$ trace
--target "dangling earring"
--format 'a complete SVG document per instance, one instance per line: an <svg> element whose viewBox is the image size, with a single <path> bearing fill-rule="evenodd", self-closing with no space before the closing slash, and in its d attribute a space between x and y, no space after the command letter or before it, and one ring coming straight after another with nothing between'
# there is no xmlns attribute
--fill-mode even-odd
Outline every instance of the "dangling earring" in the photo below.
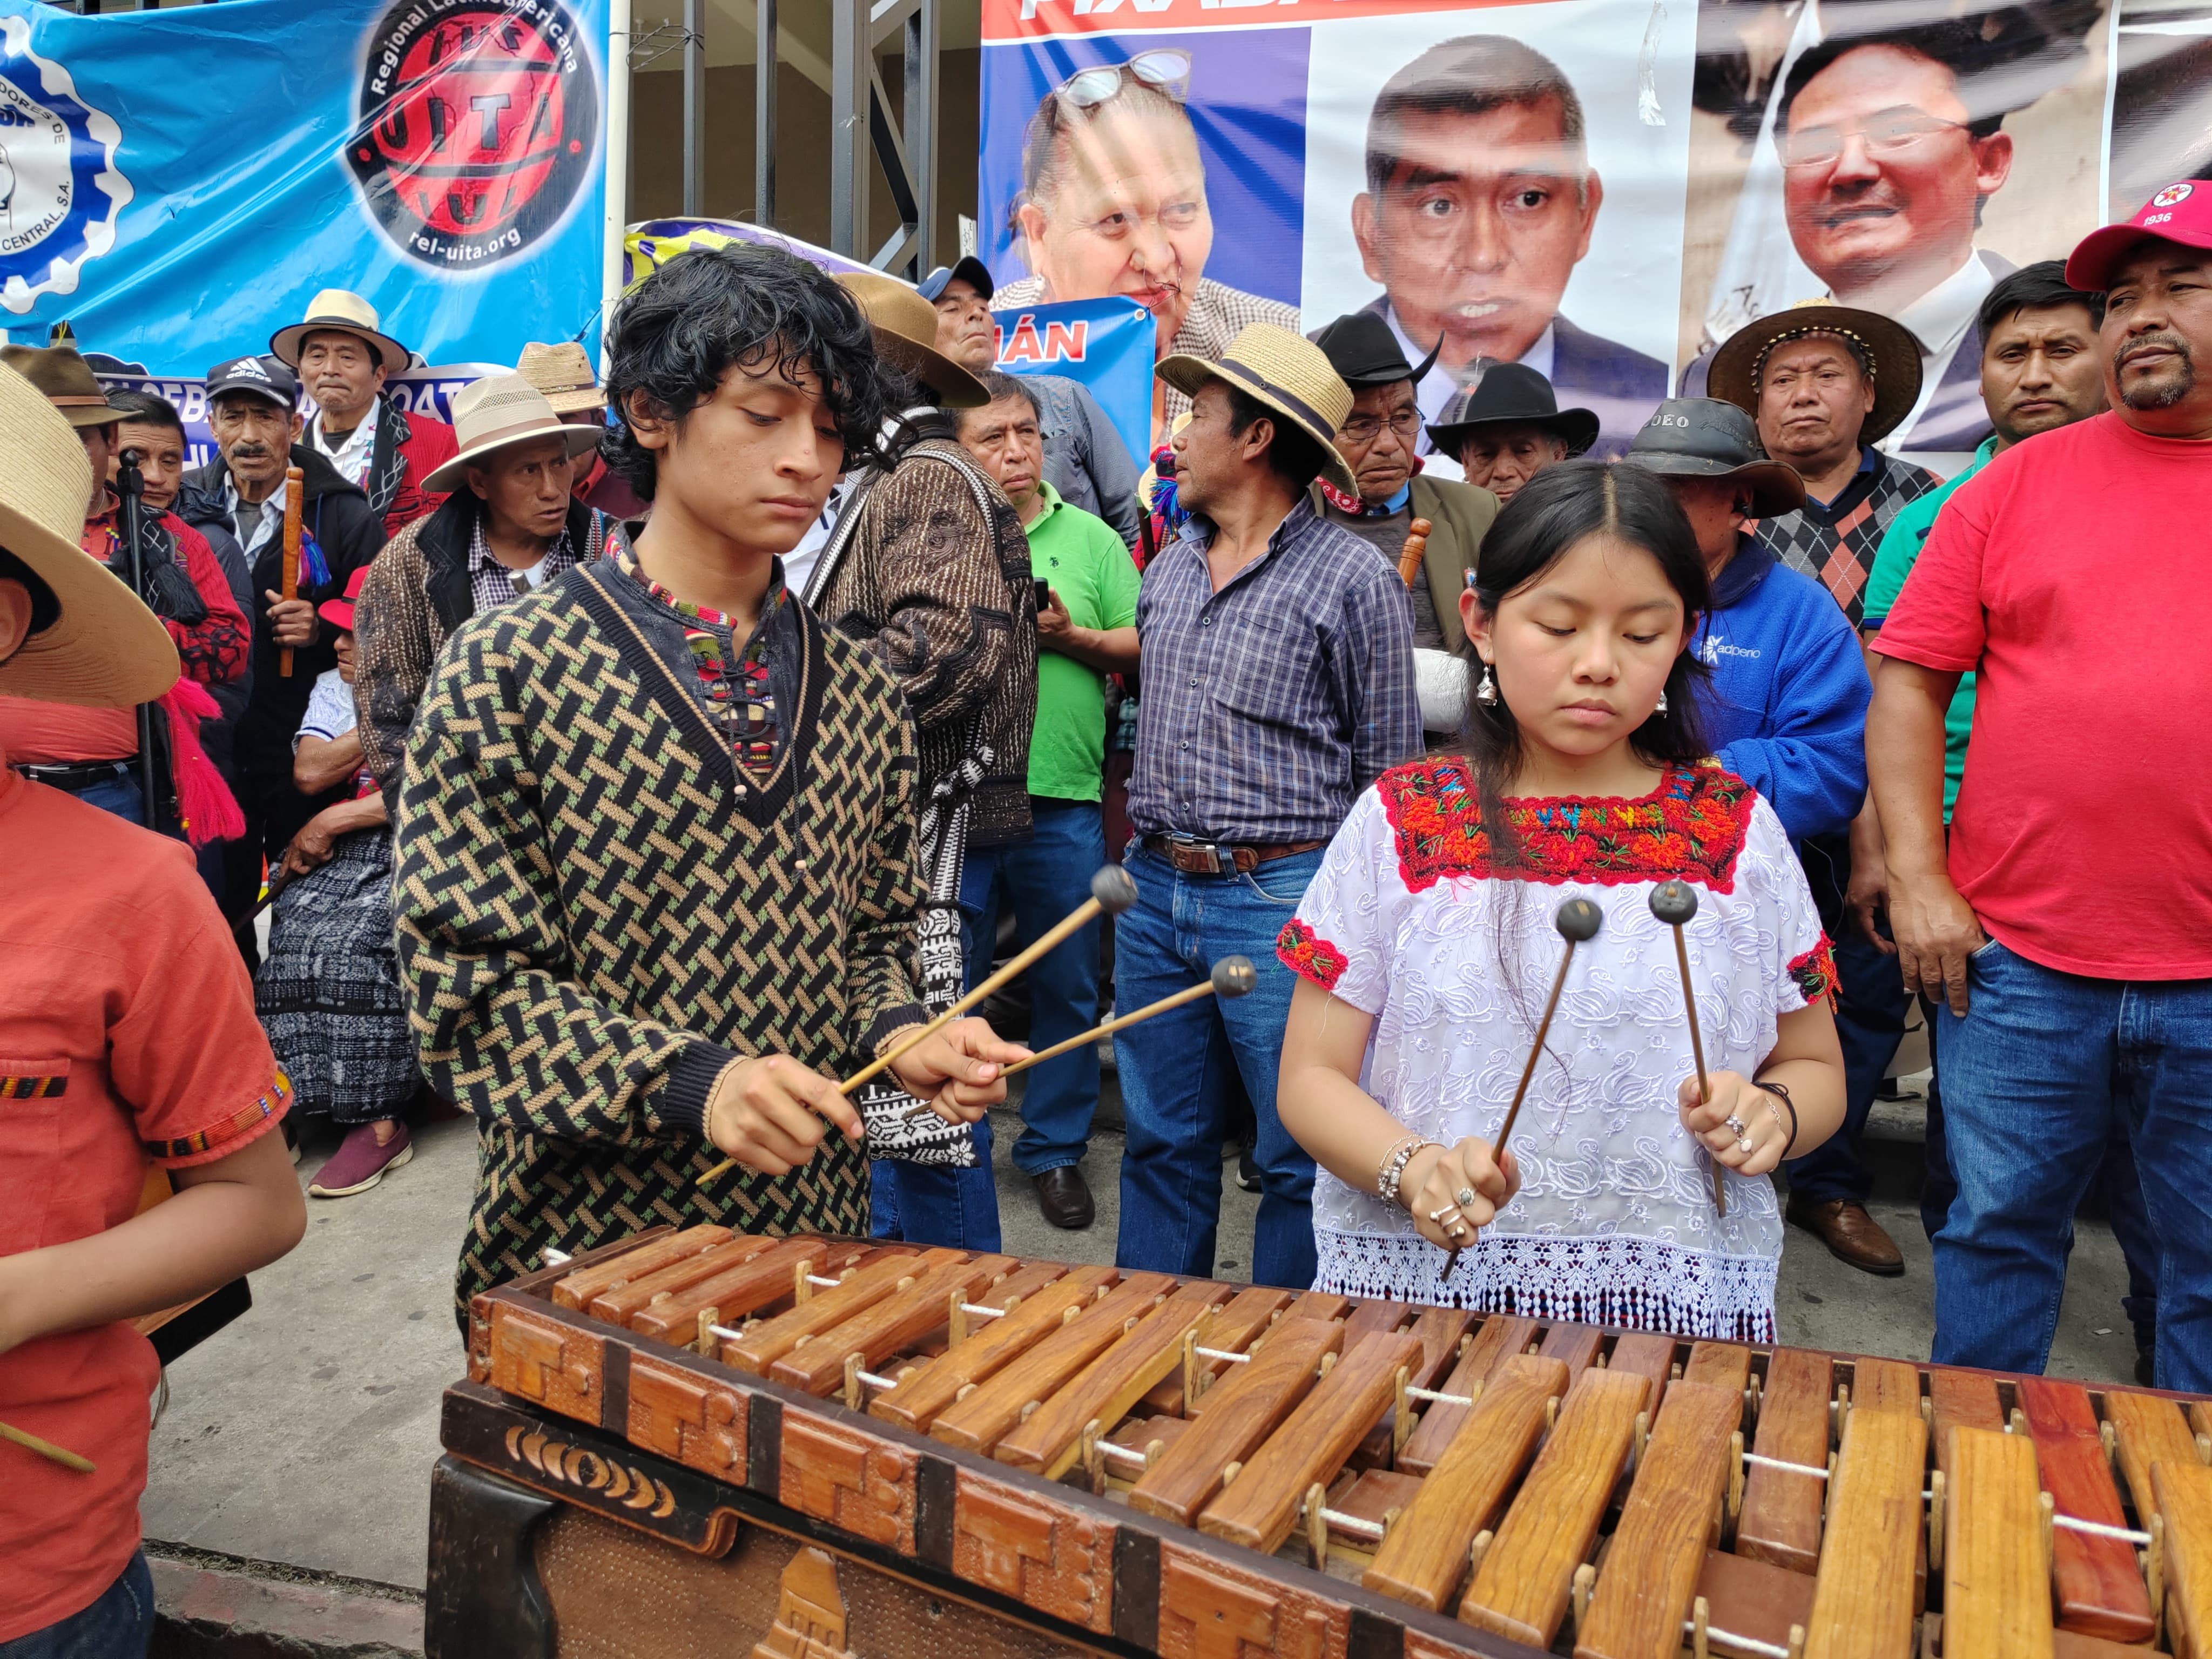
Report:
<svg viewBox="0 0 2212 1659"><path fill-rule="evenodd" d="M1475 695L1478 702L1486 707L1494 706L1498 702L1498 693L1493 679L1491 665L1486 664Z"/></svg>
<svg viewBox="0 0 2212 1659"><path fill-rule="evenodd" d="M1665 715L1668 710L1668 701L1663 686L1654 710L1656 715Z"/></svg>

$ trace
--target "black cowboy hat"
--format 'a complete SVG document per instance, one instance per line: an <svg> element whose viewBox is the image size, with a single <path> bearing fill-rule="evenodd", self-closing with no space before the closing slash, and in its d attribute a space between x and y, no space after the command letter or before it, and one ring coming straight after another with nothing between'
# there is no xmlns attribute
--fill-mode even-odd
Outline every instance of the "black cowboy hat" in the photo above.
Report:
<svg viewBox="0 0 2212 1659"><path fill-rule="evenodd" d="M1718 478L1737 481L1750 489L1755 516L1770 517L1802 508L1806 499L1802 480L1792 467L1768 458L1761 447L1752 416L1735 405L1716 398L1675 398L1663 401L1631 443L1625 461L1659 476Z"/></svg>
<svg viewBox="0 0 2212 1659"><path fill-rule="evenodd" d="M1707 375L1709 393L1756 416L1761 376L1767 357L1778 345L1802 337L1824 334L1837 336L1856 346L1874 381L1875 404L1862 426L1859 441L1870 446L1899 427L1917 403L1922 384L1922 357L1917 340L1901 324L1876 313L1819 301L1808 301L1759 318L1731 335L1716 351Z"/></svg>
<svg viewBox="0 0 2212 1659"><path fill-rule="evenodd" d="M1419 366L1409 365L1396 335L1383 317L1364 311L1340 317L1307 337L1323 351L1340 376L1355 393L1410 380L1418 384L1426 377L1441 350L1442 338Z"/></svg>
<svg viewBox="0 0 2212 1659"><path fill-rule="evenodd" d="M1580 455L1595 445L1600 432L1600 417L1587 408L1559 409L1552 384L1543 374L1522 364L1501 362L1488 367L1476 383L1455 394L1437 421L1426 428L1436 448L1452 456L1472 433L1485 427L1508 424L1533 424L1554 434L1565 442L1570 457Z"/></svg>

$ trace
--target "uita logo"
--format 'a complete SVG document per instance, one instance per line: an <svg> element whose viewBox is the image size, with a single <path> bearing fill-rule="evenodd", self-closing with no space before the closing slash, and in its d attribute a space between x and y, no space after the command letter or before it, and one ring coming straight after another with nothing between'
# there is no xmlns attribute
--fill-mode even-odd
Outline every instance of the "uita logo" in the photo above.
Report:
<svg viewBox="0 0 2212 1659"><path fill-rule="evenodd" d="M76 293L82 264L114 246L118 216L132 198L132 188L114 164L122 134L115 120L78 99L70 71L30 50L31 24L21 17L0 18L0 304L16 314L29 312L44 295Z"/></svg>
<svg viewBox="0 0 2212 1659"><path fill-rule="evenodd" d="M399 0L371 33L354 132L345 157L365 204L386 235L416 260L443 270L489 266L519 254L561 222L581 191L597 158L599 117L592 64L574 15L558 0Z"/></svg>

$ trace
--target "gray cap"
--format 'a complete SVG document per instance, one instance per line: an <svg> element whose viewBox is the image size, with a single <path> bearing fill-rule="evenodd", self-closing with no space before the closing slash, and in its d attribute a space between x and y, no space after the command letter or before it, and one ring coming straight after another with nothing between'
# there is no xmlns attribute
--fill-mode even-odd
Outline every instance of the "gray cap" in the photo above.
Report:
<svg viewBox="0 0 2212 1659"><path fill-rule="evenodd" d="M1768 518L1802 507L1806 498L1802 479L1794 469L1765 455L1751 416L1734 404L1713 398L1674 398L1662 401L1631 443L1624 461L1660 476L1722 478L1736 481L1751 489L1754 514Z"/></svg>

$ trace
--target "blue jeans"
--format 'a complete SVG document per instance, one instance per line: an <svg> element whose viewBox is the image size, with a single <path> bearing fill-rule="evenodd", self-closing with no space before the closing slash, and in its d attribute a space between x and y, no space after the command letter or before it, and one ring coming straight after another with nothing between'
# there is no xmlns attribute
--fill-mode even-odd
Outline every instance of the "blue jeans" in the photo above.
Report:
<svg viewBox="0 0 2212 1659"><path fill-rule="evenodd" d="M1101 810L1097 804L1030 798L1034 832L1028 841L971 853L964 862L960 897L966 984L970 989L989 974L1001 894L1014 909L1017 946L1025 948L1090 897L1090 882L1105 862ZM1010 1154L1014 1165L1030 1177L1079 1162L1085 1152L1101 1085L1096 1045L1087 1045L1028 1071L1021 1105L1024 1127ZM1040 1051L1097 1024L1099 924L1093 921L1059 945L1024 974L1032 1006L1029 1047Z"/></svg>
<svg viewBox="0 0 2212 1659"><path fill-rule="evenodd" d="M73 792L78 799L143 828L145 824L143 794L135 775L120 775Z"/></svg>
<svg viewBox="0 0 2212 1659"><path fill-rule="evenodd" d="M149 1569L143 1552L135 1554L118 1577L90 1606L44 1629L0 1644L0 1659L145 1659L155 1625L155 1603Z"/></svg>
<svg viewBox="0 0 2212 1659"><path fill-rule="evenodd" d="M1277 1111L1277 1074L1294 975L1275 958L1274 942L1321 864L1321 849L1269 861L1250 875L1192 876L1177 873L1164 860L1133 845L1124 864L1139 889L1138 903L1116 920L1116 1006L1130 1012L1206 980L1217 962L1234 953L1249 957L1257 972L1257 987L1243 999L1203 998L1115 1036L1127 1137L1122 1164L1117 1266L1204 1277L1213 1273L1228 1090L1233 1068L1251 1100L1257 1121L1255 1159L1263 1177L1251 1272L1256 1283L1302 1290L1311 1285L1316 1269L1310 1199L1316 1165L1284 1128Z"/></svg>
<svg viewBox="0 0 2212 1659"><path fill-rule="evenodd" d="M2091 979L2045 969L1993 940L1969 958L1970 1012L1963 1020L1939 1008L1937 1041L1944 1072L1944 1136L1958 1194L1934 1243L1936 1278L1935 1362L2040 1374L2055 1329L2073 1237L2073 1213L2110 1146L2115 1115L2124 1117L2135 1152L2144 1208L2158 1244L2156 1387L2212 1391L2212 980L2140 983Z"/></svg>
<svg viewBox="0 0 2212 1659"><path fill-rule="evenodd" d="M1897 959L1875 949L1843 904L1850 872L1848 836L1809 836L1799 850L1818 914L1832 945L1839 982L1836 1020L1845 1074L1845 1117L1841 1128L1821 1146L1784 1166L1792 1197L1815 1203L1839 1200L1863 1206L1872 1189L1872 1177L1859 1158L1858 1145L1874 1100L1905 1032L1909 1005Z"/></svg>

